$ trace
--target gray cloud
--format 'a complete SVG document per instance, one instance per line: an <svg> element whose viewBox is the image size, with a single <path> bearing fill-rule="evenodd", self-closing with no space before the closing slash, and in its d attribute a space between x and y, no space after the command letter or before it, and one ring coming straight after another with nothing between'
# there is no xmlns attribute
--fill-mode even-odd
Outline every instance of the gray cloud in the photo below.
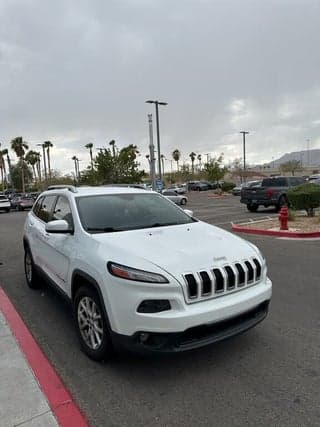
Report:
<svg viewBox="0 0 320 427"><path fill-rule="evenodd" d="M170 105L161 109L160 121L163 152L169 157L174 148L179 148L186 159L190 151L217 153L223 151L228 159L241 156L241 129L248 128L248 160L252 162L265 161L283 153L305 147L306 137L311 139L312 149L320 146L319 130L320 124L320 55L318 31L320 3L312 0L224 1L188 0L173 2L166 0L63 1L47 2L36 0L3 0L0 4L0 139L4 144L19 134L32 143L51 138L57 150L53 158L55 166L64 170L72 169L73 165L68 156L74 153L85 156L84 144L91 141L100 146L115 138L120 146L133 142L146 154L148 143L147 113L154 111L143 102L149 98L164 100Z"/></svg>

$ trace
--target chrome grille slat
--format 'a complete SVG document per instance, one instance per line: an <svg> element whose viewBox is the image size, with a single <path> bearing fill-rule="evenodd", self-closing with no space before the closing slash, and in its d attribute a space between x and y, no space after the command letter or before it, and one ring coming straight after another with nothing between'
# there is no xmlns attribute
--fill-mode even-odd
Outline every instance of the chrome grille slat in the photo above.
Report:
<svg viewBox="0 0 320 427"><path fill-rule="evenodd" d="M253 285L257 283L261 280L262 272L262 263L256 258L252 258L217 267L210 269L201 269L195 272L190 272L183 274L187 302L192 303L222 296Z"/></svg>

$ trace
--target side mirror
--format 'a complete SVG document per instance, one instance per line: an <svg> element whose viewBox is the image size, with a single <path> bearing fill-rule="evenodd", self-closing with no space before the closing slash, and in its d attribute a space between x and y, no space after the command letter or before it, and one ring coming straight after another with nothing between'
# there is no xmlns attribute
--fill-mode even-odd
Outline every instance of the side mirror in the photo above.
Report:
<svg viewBox="0 0 320 427"><path fill-rule="evenodd" d="M184 209L184 211L188 216L193 217L193 211L186 209Z"/></svg>
<svg viewBox="0 0 320 427"><path fill-rule="evenodd" d="M71 234L73 233L73 229L70 226L67 221L63 220L52 220L54 221L49 221L45 226L45 231L49 233L58 234L67 234L67 233Z"/></svg>

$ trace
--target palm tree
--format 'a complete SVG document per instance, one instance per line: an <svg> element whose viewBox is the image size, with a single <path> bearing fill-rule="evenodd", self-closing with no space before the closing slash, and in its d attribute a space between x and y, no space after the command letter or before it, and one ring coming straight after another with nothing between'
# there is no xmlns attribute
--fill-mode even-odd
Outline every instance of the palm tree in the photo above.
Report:
<svg viewBox="0 0 320 427"><path fill-rule="evenodd" d="M54 145L50 142L52 141L45 141L43 144L46 149L47 153L48 169L49 181L51 181L51 175L50 158L50 148L54 147L52 146Z"/></svg>
<svg viewBox="0 0 320 427"><path fill-rule="evenodd" d="M0 160L1 158L0 162L2 162L2 166L4 175L4 180L6 184L7 182L7 176L5 160L5 156L9 157L8 156L8 149L4 149L0 151Z"/></svg>
<svg viewBox="0 0 320 427"><path fill-rule="evenodd" d="M89 143L85 145L85 148L89 149L91 164L91 168L93 171L93 157L92 153L93 143Z"/></svg>
<svg viewBox="0 0 320 427"><path fill-rule="evenodd" d="M38 153L35 151L31 150L29 151L28 151L25 157L26 162L31 165L33 171L34 181L38 180L37 179L35 167L36 163L37 165L38 159Z"/></svg>
<svg viewBox="0 0 320 427"><path fill-rule="evenodd" d="M202 158L201 154L198 154L197 158L198 160L198 166L200 172L201 169L201 162Z"/></svg>
<svg viewBox="0 0 320 427"><path fill-rule="evenodd" d="M40 152L35 152L36 160L37 158L36 167L37 171L39 180L39 183L41 183L41 156Z"/></svg>
<svg viewBox="0 0 320 427"><path fill-rule="evenodd" d="M6 180L7 184L10 184L11 182L11 161L9 156L9 152L7 148L6 148L1 151L3 157L3 161L4 173L6 177L6 172L5 157L6 155L6 158L8 166L8 175Z"/></svg>
<svg viewBox="0 0 320 427"><path fill-rule="evenodd" d="M189 154L189 156L191 160L192 166L192 175L194 175L194 162L196 158L196 153L192 152Z"/></svg>
<svg viewBox="0 0 320 427"><path fill-rule="evenodd" d="M26 150L29 148L26 142L24 142L22 137L15 137L11 142L11 148L15 153L17 157L21 160L21 170L22 188L23 194L25 191L24 172L24 160L23 158Z"/></svg>
<svg viewBox="0 0 320 427"><path fill-rule="evenodd" d="M3 188L4 186L4 175L5 177L4 169L5 167L4 162L4 158L2 154L2 151L0 151L0 162L1 178L1 183Z"/></svg>
<svg viewBox="0 0 320 427"><path fill-rule="evenodd" d="M109 143L110 146L112 146L113 157L115 157L115 140L111 140Z"/></svg>
<svg viewBox="0 0 320 427"><path fill-rule="evenodd" d="M177 166L177 171L179 171L179 161L181 156L181 152L177 149L176 149L172 152L172 156L174 160L175 162L176 160Z"/></svg>

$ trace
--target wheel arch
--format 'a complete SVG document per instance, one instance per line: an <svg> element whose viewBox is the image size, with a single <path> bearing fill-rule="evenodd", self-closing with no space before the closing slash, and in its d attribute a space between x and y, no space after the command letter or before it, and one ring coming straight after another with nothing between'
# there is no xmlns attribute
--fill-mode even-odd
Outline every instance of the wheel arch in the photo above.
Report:
<svg viewBox="0 0 320 427"><path fill-rule="evenodd" d="M23 248L26 249L28 247L30 250L30 245L28 240L26 236L23 236Z"/></svg>
<svg viewBox="0 0 320 427"><path fill-rule="evenodd" d="M102 306L107 324L110 331L112 330L109 316L103 296L101 289L97 281L91 276L87 273L79 269L75 269L72 274L71 283L71 301L74 306L74 299L77 291L83 286L90 286L94 289L98 296Z"/></svg>
<svg viewBox="0 0 320 427"><path fill-rule="evenodd" d="M90 275L83 271L79 269L75 269L72 274L71 283L71 297L72 301L73 301L77 291L81 286L88 285L92 286L94 289L98 294L102 302L103 300L101 290L96 280L90 276Z"/></svg>

